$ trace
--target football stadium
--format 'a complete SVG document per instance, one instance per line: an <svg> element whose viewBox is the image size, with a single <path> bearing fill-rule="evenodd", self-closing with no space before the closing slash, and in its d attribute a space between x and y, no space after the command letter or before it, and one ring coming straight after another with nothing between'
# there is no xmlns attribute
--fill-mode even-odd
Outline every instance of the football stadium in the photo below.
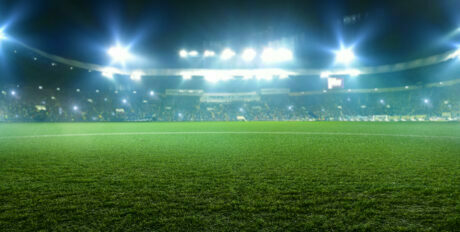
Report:
<svg viewBox="0 0 460 232"><path fill-rule="evenodd" d="M460 231L460 17L460 2L447 0L393 1L178 1L81 1L0 1L0 231Z"/></svg>

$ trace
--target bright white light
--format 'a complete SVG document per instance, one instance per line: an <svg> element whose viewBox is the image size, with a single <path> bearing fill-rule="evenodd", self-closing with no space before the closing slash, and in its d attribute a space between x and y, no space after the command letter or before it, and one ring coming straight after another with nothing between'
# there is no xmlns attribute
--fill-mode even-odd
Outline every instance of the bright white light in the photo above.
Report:
<svg viewBox="0 0 460 232"><path fill-rule="evenodd" d="M117 73L118 70L114 68L108 67L109 68L104 68L102 71L102 76L103 76L109 79L113 79L113 75L116 73Z"/></svg>
<svg viewBox="0 0 460 232"><path fill-rule="evenodd" d="M274 50L276 49L270 48L265 48L262 53L261 56L263 62L268 63L284 62L289 61L293 59L293 56L292 51L289 50L285 48L281 48Z"/></svg>
<svg viewBox="0 0 460 232"><path fill-rule="evenodd" d="M126 99L122 99L122 103L125 104L127 103L127 100Z"/></svg>
<svg viewBox="0 0 460 232"><path fill-rule="evenodd" d="M215 52L213 51L207 50L205 51L204 52L204 57L214 57L215 56Z"/></svg>
<svg viewBox="0 0 460 232"><path fill-rule="evenodd" d="M351 69L347 71L350 76L351 77L355 77L361 74L361 71L357 69Z"/></svg>
<svg viewBox="0 0 460 232"><path fill-rule="evenodd" d="M262 61L263 61L267 63L272 63L276 61L276 53L274 49L272 48L265 48L262 53L261 55Z"/></svg>
<svg viewBox="0 0 460 232"><path fill-rule="evenodd" d="M198 56L200 54L196 51L190 51L188 54L189 56L194 57Z"/></svg>
<svg viewBox="0 0 460 232"><path fill-rule="evenodd" d="M245 49L242 55L242 59L247 62L249 62L253 60L255 59L253 58L255 58L257 54L255 50L250 48L246 49Z"/></svg>
<svg viewBox="0 0 460 232"><path fill-rule="evenodd" d="M380 103L384 104L384 100L382 99L381 98Z"/></svg>
<svg viewBox="0 0 460 232"><path fill-rule="evenodd" d="M182 58L186 58L188 56L188 52L185 50L180 50L179 52L179 56Z"/></svg>
<svg viewBox="0 0 460 232"><path fill-rule="evenodd" d="M76 111L79 109L78 106L73 106L73 110Z"/></svg>
<svg viewBox="0 0 460 232"><path fill-rule="evenodd" d="M150 96L154 96L155 92L154 94L154 91L150 91L149 95L150 93Z"/></svg>
<svg viewBox="0 0 460 232"><path fill-rule="evenodd" d="M429 100L428 99L424 99L424 103L429 103Z"/></svg>
<svg viewBox="0 0 460 232"><path fill-rule="evenodd" d="M118 45L113 47L112 46L109 50L108 48L107 54L111 56L111 57L114 62L118 62L123 63L128 60L132 58L132 54L130 54L128 48L126 48L122 47Z"/></svg>
<svg viewBox="0 0 460 232"><path fill-rule="evenodd" d="M42 86L38 86L38 89L41 90L44 88Z"/></svg>
<svg viewBox="0 0 460 232"><path fill-rule="evenodd" d="M351 48L344 49L344 48L339 51L336 52L336 62L340 63L347 64L351 62L355 59L355 56Z"/></svg>
<svg viewBox="0 0 460 232"><path fill-rule="evenodd" d="M130 75L130 79L134 81L141 81L142 77L142 75L143 75L145 74L141 71L135 71Z"/></svg>
<svg viewBox="0 0 460 232"><path fill-rule="evenodd" d="M291 105L292 106L288 106L288 108L291 112L293 110L293 106Z"/></svg>
<svg viewBox="0 0 460 232"><path fill-rule="evenodd" d="M320 77L323 78L328 78L330 76L331 72L327 71L323 71L322 73L321 71Z"/></svg>
<svg viewBox="0 0 460 232"><path fill-rule="evenodd" d="M0 40L4 40L8 38L6 36L3 31L3 30L0 30Z"/></svg>
<svg viewBox="0 0 460 232"><path fill-rule="evenodd" d="M208 75L204 76L204 79L209 82L214 83L218 82L219 80L220 79L216 76L214 75Z"/></svg>
<svg viewBox="0 0 460 232"><path fill-rule="evenodd" d="M183 74L182 73L182 77L184 80L188 80L192 79L192 75L187 73Z"/></svg>
<svg viewBox="0 0 460 232"><path fill-rule="evenodd" d="M10 92L12 96L15 96L16 94L17 93L13 90Z"/></svg>
<svg viewBox="0 0 460 232"><path fill-rule="evenodd" d="M223 60L228 60L232 58L234 55L235 57L235 52L232 50L228 48L226 49L224 49L221 54L220 58Z"/></svg>
<svg viewBox="0 0 460 232"><path fill-rule="evenodd" d="M281 48L277 50L277 54L279 62L283 62L292 60L293 58L293 56L292 51L289 50L285 48Z"/></svg>

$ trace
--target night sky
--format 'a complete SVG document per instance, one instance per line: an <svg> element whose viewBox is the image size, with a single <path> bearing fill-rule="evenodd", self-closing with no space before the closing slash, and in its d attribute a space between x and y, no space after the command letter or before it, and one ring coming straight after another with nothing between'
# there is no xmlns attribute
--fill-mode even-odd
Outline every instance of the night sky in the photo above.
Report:
<svg viewBox="0 0 460 232"><path fill-rule="evenodd" d="M185 63L178 58L177 53L181 48L203 50L209 48L218 52L225 47L230 47L237 51L249 46L260 49L272 41L286 40L292 41L297 67L314 68L329 64L334 58L330 51L338 48L341 41L345 46L353 45L362 65L377 65L398 62L431 55L453 49L460 43L460 35L447 36L460 26L460 1L453 0L345 1L332 1L328 0L314 1L216 1L205 0L187 1L134 1L35 0L23 1L19 0L7 1L1 0L0 5L0 22L6 25L6 33L18 40L47 52L69 58L103 65L107 63L106 49L117 41L130 46L132 52L148 59L148 67L191 67L203 64ZM353 16L356 20L349 21Z"/></svg>

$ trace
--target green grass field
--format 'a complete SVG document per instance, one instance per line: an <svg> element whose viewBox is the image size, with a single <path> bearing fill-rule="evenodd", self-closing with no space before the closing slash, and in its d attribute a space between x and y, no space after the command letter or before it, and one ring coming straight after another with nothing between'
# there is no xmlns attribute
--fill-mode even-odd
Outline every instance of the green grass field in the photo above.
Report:
<svg viewBox="0 0 460 232"><path fill-rule="evenodd" d="M0 231L36 231L40 230L69 231L312 231L318 230L339 231L460 231L460 123L310 122L217 122L213 123L78 123L0 124Z"/></svg>

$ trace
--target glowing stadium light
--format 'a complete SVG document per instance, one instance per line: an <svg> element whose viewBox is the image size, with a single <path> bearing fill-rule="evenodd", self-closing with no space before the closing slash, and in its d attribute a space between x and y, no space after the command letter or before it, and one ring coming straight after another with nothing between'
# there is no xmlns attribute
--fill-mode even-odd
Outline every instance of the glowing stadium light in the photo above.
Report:
<svg viewBox="0 0 460 232"><path fill-rule="evenodd" d="M182 77L184 80L188 80L192 79L192 75L188 73L184 73L183 75L182 73Z"/></svg>
<svg viewBox="0 0 460 232"><path fill-rule="evenodd" d="M429 103L429 99L424 99L424 101L423 99L424 103L428 104Z"/></svg>
<svg viewBox="0 0 460 232"><path fill-rule="evenodd" d="M179 52L179 56L182 58L186 58L188 56L188 52L185 50L180 50Z"/></svg>
<svg viewBox="0 0 460 232"><path fill-rule="evenodd" d="M126 61L132 58L133 57L131 53L130 55L128 48L118 45L112 47L107 50L107 54L111 57L114 62L124 63Z"/></svg>
<svg viewBox="0 0 460 232"><path fill-rule="evenodd" d="M283 73L279 75L279 78L282 79L287 79L289 76L289 74Z"/></svg>
<svg viewBox="0 0 460 232"><path fill-rule="evenodd" d="M106 68L105 67L102 71L102 76L103 76L109 79L113 79L113 75L116 73L118 73L118 70L114 68L110 67Z"/></svg>
<svg viewBox="0 0 460 232"><path fill-rule="evenodd" d="M253 60L255 59L253 58L255 58L257 54L255 50L251 48L250 48L243 50L242 56L241 56L244 61L249 62Z"/></svg>
<svg viewBox="0 0 460 232"><path fill-rule="evenodd" d="M154 96L155 95L154 91L151 91L149 92L150 96Z"/></svg>
<svg viewBox="0 0 460 232"><path fill-rule="evenodd" d="M323 71L322 73L321 71L320 77L323 78L328 78L331 74L331 72L327 71Z"/></svg>
<svg viewBox="0 0 460 232"><path fill-rule="evenodd" d="M79 107L78 109L78 106L74 105L73 108L74 111L78 111Z"/></svg>
<svg viewBox="0 0 460 232"><path fill-rule="evenodd" d="M295 106L290 105L292 106L288 106L288 110L292 111L294 107Z"/></svg>
<svg viewBox="0 0 460 232"><path fill-rule="evenodd" d="M200 54L196 51L194 49L193 51L191 51L187 54L191 57L196 57Z"/></svg>
<svg viewBox="0 0 460 232"><path fill-rule="evenodd" d="M215 83L219 81L219 78L215 75L205 75L204 78L207 82Z"/></svg>
<svg viewBox="0 0 460 232"><path fill-rule="evenodd" d="M43 86L38 86L38 89L41 90L43 89Z"/></svg>
<svg viewBox="0 0 460 232"><path fill-rule="evenodd" d="M214 51L206 50L204 51L204 55L202 56L207 57L214 57L215 56L215 52Z"/></svg>
<svg viewBox="0 0 460 232"><path fill-rule="evenodd" d="M355 56L351 48L342 48L341 50L336 52L336 62L344 64L348 64L352 62L355 58Z"/></svg>
<svg viewBox="0 0 460 232"><path fill-rule="evenodd" d="M292 51L289 50L285 48L281 48L279 49L278 49L276 53L277 53L279 63L280 62L284 62L289 61L293 59L293 55Z"/></svg>
<svg viewBox="0 0 460 232"><path fill-rule="evenodd" d="M384 104L384 100L382 99L380 99L380 103L383 104Z"/></svg>
<svg viewBox="0 0 460 232"><path fill-rule="evenodd" d="M130 75L130 79L134 81L141 81L142 77L142 75L143 75L145 74L141 71L135 71Z"/></svg>
<svg viewBox="0 0 460 232"><path fill-rule="evenodd" d="M276 49L270 48L265 48L262 53L261 56L262 61L266 63L273 63L291 61L293 58L293 52L285 48L281 48L274 50Z"/></svg>
<svg viewBox="0 0 460 232"><path fill-rule="evenodd" d="M226 49L224 49L221 54L220 58L223 60L228 60L235 56L235 52L232 50L228 48Z"/></svg>
<svg viewBox="0 0 460 232"><path fill-rule="evenodd" d="M17 95L15 94L17 93L13 90L9 93L13 96Z"/></svg>
<svg viewBox="0 0 460 232"><path fill-rule="evenodd" d="M4 40L8 38L7 37L3 31L4 30L0 30L0 40Z"/></svg>
<svg viewBox="0 0 460 232"><path fill-rule="evenodd" d="M361 71L357 69L351 69L347 70L347 71L350 77L355 77L361 74Z"/></svg>
<svg viewBox="0 0 460 232"><path fill-rule="evenodd" d="M125 104L127 103L127 100L126 99L122 99L122 103Z"/></svg>
<svg viewBox="0 0 460 232"><path fill-rule="evenodd" d="M276 53L274 49L272 48L265 48L262 53L261 56L262 61L268 63L272 63L276 61Z"/></svg>

